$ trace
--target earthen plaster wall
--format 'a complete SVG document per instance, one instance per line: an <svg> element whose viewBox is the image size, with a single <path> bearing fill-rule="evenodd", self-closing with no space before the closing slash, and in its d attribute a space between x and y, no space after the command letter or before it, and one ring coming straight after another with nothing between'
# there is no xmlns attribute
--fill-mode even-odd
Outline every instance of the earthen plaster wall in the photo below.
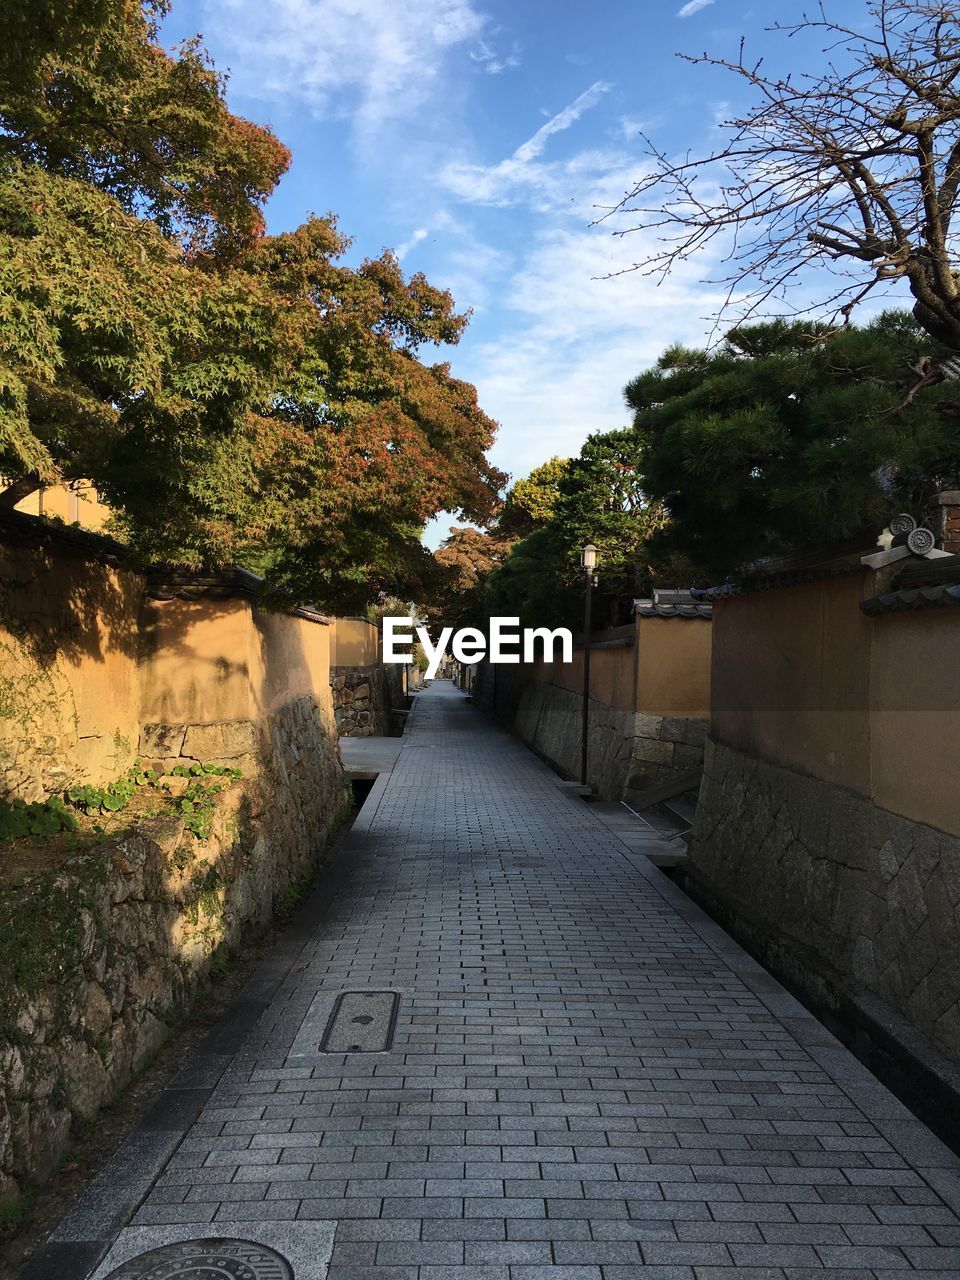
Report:
<svg viewBox="0 0 960 1280"><path fill-rule="evenodd" d="M960 680L960 609L945 607L866 615L858 606L885 589L874 571L866 570L716 601L714 616L713 715L691 851L691 885L762 946L765 955L784 964L800 985L841 990L856 1005L879 999L891 1028L898 1020L955 1061L960 1061Z"/></svg>
<svg viewBox="0 0 960 1280"><path fill-rule="evenodd" d="M279 896L292 894L316 865L347 803L330 690L330 626L314 615L261 612L244 596L154 599L143 576L122 567L109 544L12 516L0 522L0 797L41 800L79 782L102 784L121 776L137 756L169 774L175 765L218 764L241 770L243 778L219 798L211 834L198 839L177 816L149 819L46 870L44 861L13 885L0 884L0 946L21 935L25 943L0 973L0 1206L12 1201L27 1184L44 1181L68 1147L73 1122L92 1119L154 1052L187 1006L213 963L269 918Z"/></svg>
<svg viewBox="0 0 960 1280"><path fill-rule="evenodd" d="M43 537L38 540L0 540L0 794L34 801L79 781L102 783L125 771L135 756L139 736L140 706L138 611L144 585L143 578Z"/></svg>

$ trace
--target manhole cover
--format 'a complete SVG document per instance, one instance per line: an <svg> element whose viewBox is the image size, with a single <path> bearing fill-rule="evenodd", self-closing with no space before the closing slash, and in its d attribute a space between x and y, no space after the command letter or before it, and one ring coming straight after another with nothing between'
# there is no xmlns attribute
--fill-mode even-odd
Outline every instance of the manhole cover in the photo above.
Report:
<svg viewBox="0 0 960 1280"><path fill-rule="evenodd" d="M383 1052L392 1046L399 1004L399 995L394 992L346 992L339 996L327 1025L320 1047L321 1051L331 1053L362 1052Z"/></svg>
<svg viewBox="0 0 960 1280"><path fill-rule="evenodd" d="M293 1271L289 1263L278 1253L264 1245L237 1239L210 1238L168 1244L132 1258L110 1273L106 1280L293 1280Z"/></svg>

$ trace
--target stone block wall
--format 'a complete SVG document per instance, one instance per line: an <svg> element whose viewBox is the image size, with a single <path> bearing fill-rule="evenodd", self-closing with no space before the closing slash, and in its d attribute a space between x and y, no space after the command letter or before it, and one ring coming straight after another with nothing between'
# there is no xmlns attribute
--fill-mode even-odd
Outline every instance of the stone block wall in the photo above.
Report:
<svg viewBox="0 0 960 1280"><path fill-rule="evenodd" d="M482 660L474 666L471 687L471 696L476 705L512 730L514 726L523 687L520 667L509 665L495 665Z"/></svg>
<svg viewBox="0 0 960 1280"><path fill-rule="evenodd" d="M394 731L392 709L403 707L402 672L400 665L386 665L373 664L363 667L331 667L331 685L334 716L339 737L390 736Z"/></svg>
<svg viewBox="0 0 960 1280"><path fill-rule="evenodd" d="M228 955L249 932L269 921L276 899L313 869L347 803L330 720L312 698L303 697L284 706L241 733L237 726L199 726L160 735L155 725L146 732L144 746L181 744L177 759L189 762L191 746L208 762L219 745L219 762L242 767L254 753L256 774L222 794L212 835L201 843L175 817L156 819L29 881L17 894L0 898L0 955L4 960L0 999L0 1205L49 1175L67 1148L74 1119L90 1119L114 1098L159 1047L209 971L212 958Z"/></svg>
<svg viewBox="0 0 960 1280"><path fill-rule="evenodd" d="M174 818L151 820L81 856L42 851L19 885L0 884L0 1203L47 1176L66 1148L74 1117L91 1118L147 1060L187 1004L212 962L270 917L275 900L313 868L347 803L331 699L329 620L304 607L269 613L256 607L256 580L239 569L212 579L167 572L142 575L125 568L117 543L0 512L0 796L39 801L81 781L101 785L123 774L137 756L165 768L197 762L238 767L244 780L220 796L213 833L201 843Z"/></svg>
<svg viewBox="0 0 960 1280"><path fill-rule="evenodd" d="M826 977L851 993L866 992L889 1005L951 1060L960 1063L960 838L883 809L869 798L828 782L768 762L721 743L709 741L692 846L693 872L697 886L770 944L788 952L786 962L803 972L803 982Z"/></svg>
<svg viewBox="0 0 960 1280"><path fill-rule="evenodd" d="M604 799L622 799L695 771L702 766L706 720L653 715L618 709L591 698L588 727L588 777ZM579 777L582 727L582 699L568 690L540 682L529 682L521 687L513 728L518 737L567 777Z"/></svg>

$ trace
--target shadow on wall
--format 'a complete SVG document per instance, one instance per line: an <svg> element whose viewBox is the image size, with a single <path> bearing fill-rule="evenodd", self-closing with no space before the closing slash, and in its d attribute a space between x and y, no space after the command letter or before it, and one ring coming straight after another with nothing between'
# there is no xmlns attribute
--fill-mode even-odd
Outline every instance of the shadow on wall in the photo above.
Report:
<svg viewBox="0 0 960 1280"><path fill-rule="evenodd" d="M702 765L710 696L711 608L688 604L681 607L639 600L633 624L594 635L591 646L587 779L601 798L641 800L645 790L683 779L693 787ZM569 664L542 662L507 666L479 663L471 681L473 701L495 716L565 778L580 777L583 703L583 646L578 645ZM639 612L649 604L650 615Z"/></svg>
<svg viewBox="0 0 960 1280"><path fill-rule="evenodd" d="M689 867L701 895L793 961L814 987L827 972L855 1003L862 993L886 1003L892 1021L903 1020L956 1063L960 1063L960 686L955 675L960 632L960 557L899 561L876 568L858 555L791 573L788 565L716 602L712 724Z"/></svg>
<svg viewBox="0 0 960 1280"><path fill-rule="evenodd" d="M397 732L395 711L405 706L403 668L399 665L383 663L380 627L364 618L345 617L335 619L332 628L330 677L334 715L340 737L391 736Z"/></svg>
<svg viewBox="0 0 960 1280"><path fill-rule="evenodd" d="M105 781L126 769L135 754L139 730L137 661L138 653L138 614L144 578L119 567L116 544L71 530L59 530L7 511L0 520L0 793L35 800L79 780Z"/></svg>
<svg viewBox="0 0 960 1280"><path fill-rule="evenodd" d="M122 548L110 540L76 530L53 528L32 518L5 511L0 514L0 628L17 638L33 662L44 668L61 661L76 667L89 660L105 661L113 653L135 659L138 645L137 604L143 589L143 577L119 567Z"/></svg>
<svg viewBox="0 0 960 1280"><path fill-rule="evenodd" d="M5 793L38 800L77 780L101 783L118 777L136 754L165 768L199 761L241 768L245 777L216 800L210 833L199 839L175 813L148 821L80 854L67 851L53 870L34 873L14 892L0 892L0 1201L49 1175L66 1148L75 1118L90 1120L149 1059L210 969L270 917L276 903L292 902L345 811L347 797L333 722L327 620L307 610L268 614L216 583L163 592L168 598L144 600L145 579L118 564L114 544L4 518L0 526L3 613L0 619L0 763Z"/></svg>

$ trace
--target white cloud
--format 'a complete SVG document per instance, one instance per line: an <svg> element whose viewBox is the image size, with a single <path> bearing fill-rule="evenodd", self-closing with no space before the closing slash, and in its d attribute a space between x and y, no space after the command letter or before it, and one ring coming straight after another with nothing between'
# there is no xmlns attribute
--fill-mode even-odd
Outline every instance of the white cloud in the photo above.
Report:
<svg viewBox="0 0 960 1280"><path fill-rule="evenodd" d="M487 74L500 74L505 70L519 67L521 62L519 45L514 42L511 53L506 55L499 55L488 41L480 39L476 51L470 52L470 58L474 61L480 63Z"/></svg>
<svg viewBox="0 0 960 1280"><path fill-rule="evenodd" d="M688 3L684 4L677 14L678 18L686 18L694 15L714 3L714 0L688 0Z"/></svg>
<svg viewBox="0 0 960 1280"><path fill-rule="evenodd" d="M566 162L538 163L551 136L570 128L587 111L598 103L613 86L605 81L597 81L549 120L507 158L491 165L455 161L447 165L439 175L440 182L461 199L469 202L503 206L531 198L543 209L569 197L570 188L582 184L583 175L603 172L616 163L619 157L602 151L582 150Z"/></svg>
<svg viewBox="0 0 960 1280"><path fill-rule="evenodd" d="M395 251L397 258L401 261L410 253L413 248L427 237L429 233L428 228L418 228L412 232L406 241L396 247Z"/></svg>
<svg viewBox="0 0 960 1280"><path fill-rule="evenodd" d="M430 271L431 282L451 292L459 310L470 309L478 315L487 311L495 300L502 306L504 294L509 290L509 274L514 264L510 252L470 238L462 240L445 255L444 266Z"/></svg>
<svg viewBox="0 0 960 1280"><path fill-rule="evenodd" d="M599 80L538 130L509 157L491 165L457 163L446 166L439 178L466 205L523 205L534 220L534 231L511 241L520 259L514 264L496 261L496 337L482 339L480 330L469 330L453 360L456 373L476 384L483 409L502 424L491 455L496 464L518 477L554 453L575 455L588 434L628 425L629 417L621 394L626 383L676 340L700 346L707 338L721 297L700 282L714 264L710 253L699 255L695 263L679 265L663 285L627 269L654 247L642 233L616 239L611 232L625 225L613 218L596 227L588 225L600 210L613 208L639 177L637 160L625 149L582 149L555 161L546 154L551 139L599 103L611 86ZM469 274L455 295L462 306L474 302ZM641 122L619 116L622 132L633 132ZM502 215L513 227L516 214Z"/></svg>
<svg viewBox="0 0 960 1280"><path fill-rule="evenodd" d="M606 82L597 81L581 94L570 104L548 120L532 137L515 151L512 159L521 163L526 163L542 154L548 139L553 135L570 127L607 92L614 86Z"/></svg>
<svg viewBox="0 0 960 1280"><path fill-rule="evenodd" d="M473 345L468 334L456 361L457 374L476 383L484 410L503 424L492 454L495 463L520 476L552 454L576 455L587 434L627 425L630 419L621 395L626 382L654 362L665 347L675 340L702 345L712 324L706 317L718 309L718 293L700 284L703 262L682 266L660 286L637 272L601 279L632 264L645 248L632 239L614 240L605 229L573 225L544 227L521 267L505 285L504 300L510 311L495 341Z"/></svg>
<svg viewBox="0 0 960 1280"><path fill-rule="evenodd" d="M618 131L623 140L630 142L636 142L641 134L647 132L650 123L638 117L624 115L619 118L618 125Z"/></svg>
<svg viewBox="0 0 960 1280"><path fill-rule="evenodd" d="M465 49L481 41L487 18L468 0L413 0L400 6L393 0L275 0L254 5L245 0L207 0L205 11L207 31L232 65L232 83L247 95L271 101L305 102L317 116L353 117L361 131L371 133L387 121L410 115L427 102L441 83L450 53L461 46Z"/></svg>

